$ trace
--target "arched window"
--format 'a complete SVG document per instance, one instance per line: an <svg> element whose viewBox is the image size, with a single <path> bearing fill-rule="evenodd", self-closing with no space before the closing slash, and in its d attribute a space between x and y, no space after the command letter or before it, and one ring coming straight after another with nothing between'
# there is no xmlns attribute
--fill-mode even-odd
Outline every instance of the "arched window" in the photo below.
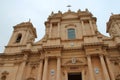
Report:
<svg viewBox="0 0 120 80"><path fill-rule="evenodd" d="M75 29L68 29L67 33L68 31L68 39L75 39Z"/></svg>
<svg viewBox="0 0 120 80"><path fill-rule="evenodd" d="M18 34L18 35L16 39L16 43L19 43L21 41L22 35L23 34Z"/></svg>

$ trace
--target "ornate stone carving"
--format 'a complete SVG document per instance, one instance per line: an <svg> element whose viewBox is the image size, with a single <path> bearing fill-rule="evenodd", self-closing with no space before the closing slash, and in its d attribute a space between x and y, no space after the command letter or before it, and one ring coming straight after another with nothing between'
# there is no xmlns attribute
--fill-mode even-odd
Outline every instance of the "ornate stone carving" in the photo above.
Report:
<svg viewBox="0 0 120 80"><path fill-rule="evenodd" d="M35 80L35 78L30 77L25 80Z"/></svg>
<svg viewBox="0 0 120 80"><path fill-rule="evenodd" d="M116 77L116 80L120 80L120 75L119 73Z"/></svg>
<svg viewBox="0 0 120 80"><path fill-rule="evenodd" d="M29 35L28 42L33 42L35 38L34 35Z"/></svg>
<svg viewBox="0 0 120 80"><path fill-rule="evenodd" d="M118 36L117 30L113 27L114 28L111 28L110 32L112 36Z"/></svg>
<svg viewBox="0 0 120 80"><path fill-rule="evenodd" d="M120 62L120 57L119 56L117 57L110 57L110 61L115 64L119 64Z"/></svg>
<svg viewBox="0 0 120 80"><path fill-rule="evenodd" d="M76 58L73 57L72 60L71 60L74 65L76 62Z"/></svg>
<svg viewBox="0 0 120 80"><path fill-rule="evenodd" d="M2 72L1 80L6 80L7 76L9 73L7 71L3 71L5 72Z"/></svg>
<svg viewBox="0 0 120 80"><path fill-rule="evenodd" d="M81 58L77 59L78 58L73 58L63 63L63 65L75 65L73 64L78 65L82 65L86 64L86 59L85 58Z"/></svg>
<svg viewBox="0 0 120 80"><path fill-rule="evenodd" d="M27 63L32 67L36 67L34 68L38 67L39 63L39 62L34 61L32 62Z"/></svg>

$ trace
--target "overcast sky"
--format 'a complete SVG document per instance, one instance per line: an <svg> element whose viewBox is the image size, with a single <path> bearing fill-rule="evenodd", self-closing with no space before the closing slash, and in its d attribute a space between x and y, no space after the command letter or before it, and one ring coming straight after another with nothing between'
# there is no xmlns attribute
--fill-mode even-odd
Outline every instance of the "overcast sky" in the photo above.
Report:
<svg viewBox="0 0 120 80"><path fill-rule="evenodd" d="M0 0L0 52L2 53L4 50L4 46L6 46L12 34L13 28L13 26L22 22L30 21L29 20L30 17L31 21L36 29L37 29L37 33L38 37L36 40L37 41L41 39L44 35L45 31L45 27L44 23L47 19L47 18L51 13L53 10L55 13L59 11L59 10L63 12L68 11L67 5L71 5L73 7L69 8L73 11L77 12L78 9L81 9L83 11L87 8L96 18L97 16L97 23L98 29L102 34L107 35L106 32L106 23L109 19L109 15L110 17L111 13L118 14L120 13L120 0Z"/></svg>

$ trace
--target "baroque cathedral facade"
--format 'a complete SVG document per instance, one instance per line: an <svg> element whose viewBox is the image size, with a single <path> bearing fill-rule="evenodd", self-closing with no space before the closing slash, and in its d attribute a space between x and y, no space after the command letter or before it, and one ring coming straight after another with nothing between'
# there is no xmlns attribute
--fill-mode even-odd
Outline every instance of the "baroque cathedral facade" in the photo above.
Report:
<svg viewBox="0 0 120 80"><path fill-rule="evenodd" d="M79 10L76 12L69 10L67 12L63 13L59 10L57 14L52 12L45 23L45 28L46 28L44 37L40 40L36 42L35 43L35 38L37 38L36 30L34 26L33 26L31 22L25 22L18 24L13 27L14 29L10 39L4 51L0 56L0 80L120 80L120 14L115 14L111 15L108 22L107 23L107 31L110 35L110 37L108 37L103 35L98 31L96 23L97 20L87 9L84 11Z"/></svg>

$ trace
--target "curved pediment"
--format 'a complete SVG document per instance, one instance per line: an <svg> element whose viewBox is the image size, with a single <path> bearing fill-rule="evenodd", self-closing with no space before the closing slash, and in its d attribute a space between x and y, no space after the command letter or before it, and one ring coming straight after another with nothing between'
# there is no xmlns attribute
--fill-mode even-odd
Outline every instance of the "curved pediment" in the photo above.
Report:
<svg viewBox="0 0 120 80"><path fill-rule="evenodd" d="M77 13L69 11L65 13L64 13L62 17L62 19L67 19L78 18L78 17Z"/></svg>

